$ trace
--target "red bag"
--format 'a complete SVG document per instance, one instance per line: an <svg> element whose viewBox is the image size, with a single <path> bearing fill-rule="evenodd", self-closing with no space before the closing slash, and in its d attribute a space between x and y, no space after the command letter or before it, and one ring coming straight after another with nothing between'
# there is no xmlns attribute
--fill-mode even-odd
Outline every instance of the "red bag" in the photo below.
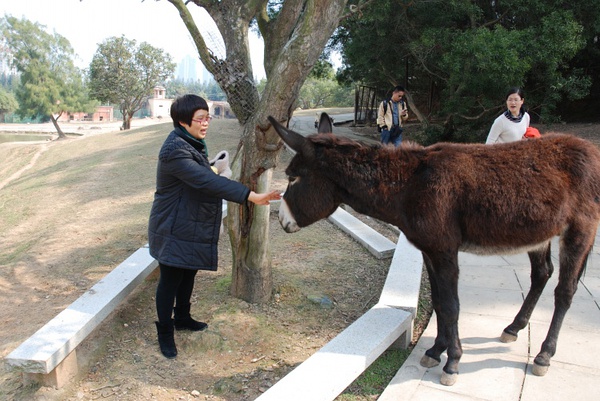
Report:
<svg viewBox="0 0 600 401"><path fill-rule="evenodd" d="M523 139L525 139L540 138L541 136L539 130L533 127L528 127L526 130L525 134L523 135Z"/></svg>

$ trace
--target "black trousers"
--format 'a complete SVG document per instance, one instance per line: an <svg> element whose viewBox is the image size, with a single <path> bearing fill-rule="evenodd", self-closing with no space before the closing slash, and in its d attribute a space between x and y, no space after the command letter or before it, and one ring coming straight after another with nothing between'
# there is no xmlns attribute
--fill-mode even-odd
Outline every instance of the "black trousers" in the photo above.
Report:
<svg viewBox="0 0 600 401"><path fill-rule="evenodd" d="M198 270L193 270L180 268L159 264L160 272L160 276L156 291L156 306L159 324L168 324L171 322L174 304L178 306L189 305L194 285L194 281Z"/></svg>

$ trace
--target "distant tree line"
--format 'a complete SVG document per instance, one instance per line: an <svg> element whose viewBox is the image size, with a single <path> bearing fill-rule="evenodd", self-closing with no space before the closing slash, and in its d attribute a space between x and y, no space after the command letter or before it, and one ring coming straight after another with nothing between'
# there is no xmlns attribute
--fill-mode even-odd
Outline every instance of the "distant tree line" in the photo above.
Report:
<svg viewBox="0 0 600 401"><path fill-rule="evenodd" d="M15 68L16 74L4 71L0 74L0 121L4 123L6 114L15 113L19 116L15 121L53 122L60 136L64 137L57 119L64 113L84 112L91 113L99 103L116 105L116 115L123 116L123 129L129 129L132 116L142 108L156 85L165 86L167 97L172 98L188 93L194 93L214 101L227 101L227 97L216 81L212 80L207 82L177 80L172 77L175 66L169 54L144 42L139 44L124 37L111 37L100 44L87 71L75 67L74 60L75 55L67 39L56 33L48 33L45 26L23 19L6 16L0 20L0 30L3 34L2 46L7 50L4 55L6 64ZM297 104L303 108L351 105L352 97L347 95L349 91L340 87L330 64L323 62L307 80Z"/></svg>

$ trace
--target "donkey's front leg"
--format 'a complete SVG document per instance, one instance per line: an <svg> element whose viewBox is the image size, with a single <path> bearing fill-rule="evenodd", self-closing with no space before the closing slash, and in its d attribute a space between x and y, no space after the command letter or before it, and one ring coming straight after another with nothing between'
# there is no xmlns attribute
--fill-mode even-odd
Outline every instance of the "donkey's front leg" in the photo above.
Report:
<svg viewBox="0 0 600 401"><path fill-rule="evenodd" d="M443 373L440 382L445 385L451 386L456 382L458 374L458 366L462 353L462 349L458 332L459 301L458 296L458 252L452 254L445 253L435 254L428 253L429 262L427 266L432 286L432 300L436 309L438 328L438 334L433 347L426 351L426 356L421 361L422 366L431 367L423 363L424 359L429 358L440 362L440 355L446 347L448 359L443 369Z"/></svg>

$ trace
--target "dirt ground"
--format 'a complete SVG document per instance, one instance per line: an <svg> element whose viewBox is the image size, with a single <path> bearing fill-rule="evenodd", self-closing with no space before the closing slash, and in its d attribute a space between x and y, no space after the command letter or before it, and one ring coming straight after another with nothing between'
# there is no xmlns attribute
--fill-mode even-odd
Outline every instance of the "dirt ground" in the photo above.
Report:
<svg viewBox="0 0 600 401"><path fill-rule="evenodd" d="M209 329L200 333L176 332L179 357L173 361L161 357L156 340L154 298L156 275L143 282L123 304L78 347L79 376L60 390L23 384L19 373L7 367L0 372L0 400L175 400L202 399L222 401L253 400L360 316L377 302L390 260L377 260L361 246L325 220L294 234L287 234L279 227L275 207L271 212L270 241L272 245L274 285L273 301L264 305L252 305L228 295L231 278L231 253L227 236L221 237L219 271L198 273L192 304L192 315L209 323ZM4 357L132 253L146 243L147 220L154 187L156 156L171 124L145 121L135 125L133 131L121 132L111 126L62 127L65 131L80 134L64 141L0 144L0 246L0 325L0 355ZM212 121L211 130L220 134L207 139L209 150L227 149L234 152L240 128L234 121ZM292 154L284 154L274 177L274 188L284 190L287 181L283 171ZM397 234L385 225L362 217L395 242ZM374 398L371 394L355 395L350 391L339 399L365 400ZM32 128L12 126L0 128L27 133ZM48 127L37 126L34 131L47 132Z"/></svg>
<svg viewBox="0 0 600 401"><path fill-rule="evenodd" d="M184 400L245 401L254 399L336 335L376 303L385 279L390 260L377 260L358 244L327 221L319 222L294 234L284 234L277 221L276 210L271 210L270 239L273 259L274 293L272 302L264 305L252 305L230 296L231 254L227 237L221 237L219 271L198 273L192 304L192 316L209 323L209 329L201 333L176 332L179 357L169 361L160 355L156 338L154 299L156 274L149 278L78 348L79 375L69 384L60 390L33 385L23 386L19 373L7 368L0 372L0 400ZM63 141L0 144L0 301L4 305L0 310L0 356L5 356L147 241L146 226L154 186L156 154L170 128L168 123L145 121L124 133L108 126L73 128L82 135ZM233 152L239 135L237 122L211 122L211 131L220 133L207 139L210 152L226 148ZM571 124L541 128L542 133L551 130L574 133L600 144L599 125ZM375 400L377 395L351 387L338 400ZM274 188L284 190L286 181L283 170L292 155L284 154L274 177ZM395 242L397 234L383 223L360 217Z"/></svg>

